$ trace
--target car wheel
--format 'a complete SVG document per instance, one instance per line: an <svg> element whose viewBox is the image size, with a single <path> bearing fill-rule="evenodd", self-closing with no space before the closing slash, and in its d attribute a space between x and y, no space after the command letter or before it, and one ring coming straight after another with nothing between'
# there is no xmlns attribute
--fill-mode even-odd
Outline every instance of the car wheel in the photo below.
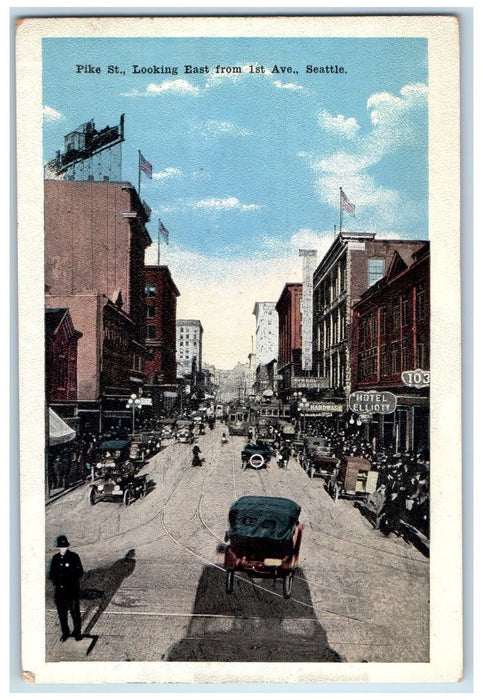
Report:
<svg viewBox="0 0 483 700"><path fill-rule="evenodd" d="M93 487L94 488L90 488L89 495L89 501L91 505L95 505L96 504L98 500L97 495L97 488Z"/></svg>
<svg viewBox="0 0 483 700"><path fill-rule="evenodd" d="M123 504L126 506L130 505L134 499L131 491L128 487L124 492L123 497Z"/></svg>
<svg viewBox="0 0 483 700"><path fill-rule="evenodd" d="M227 571L226 582L226 592L227 594L231 594L233 592L234 588L234 571Z"/></svg>
<svg viewBox="0 0 483 700"><path fill-rule="evenodd" d="M293 586L293 576L294 576L293 572L283 578L283 597L287 599L291 597Z"/></svg>

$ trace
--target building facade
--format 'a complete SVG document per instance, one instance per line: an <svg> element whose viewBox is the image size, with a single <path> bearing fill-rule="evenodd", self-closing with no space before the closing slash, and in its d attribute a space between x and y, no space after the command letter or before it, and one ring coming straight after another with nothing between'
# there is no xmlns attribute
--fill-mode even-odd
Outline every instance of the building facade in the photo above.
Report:
<svg viewBox="0 0 483 700"><path fill-rule="evenodd" d="M430 245L428 241L412 254L410 260L404 260L399 252L395 251L386 276L368 289L353 309L352 356L352 385L355 390L368 391L373 390L390 392L396 396L397 406L394 413L373 415L370 426L372 432L382 446L391 447L395 452L408 450L429 451L429 380L430 358ZM412 373L420 369L416 377Z"/></svg>
<svg viewBox="0 0 483 700"><path fill-rule="evenodd" d="M278 316L279 339L278 344L278 373L280 377L279 394L285 400L289 398L292 391L298 387L297 379L303 376L301 359L302 327L301 303L303 286L301 283L287 283L284 288L276 305Z"/></svg>
<svg viewBox="0 0 483 700"><path fill-rule="evenodd" d="M126 397L144 383L144 340L145 334L144 253L151 240L146 229L147 213L136 191L129 183L88 181L44 180L45 276L46 285L45 304L47 308L69 308L74 326L83 334L78 346L78 388L79 414L96 427L105 427L107 419L121 419L128 416Z"/></svg>
<svg viewBox="0 0 483 700"><path fill-rule="evenodd" d="M46 402L51 407L63 418L75 417L77 412L77 346L82 334L75 329L68 308L52 308L45 310L45 372Z"/></svg>
<svg viewBox="0 0 483 700"><path fill-rule="evenodd" d="M347 405L348 397L352 390L351 354L352 348L352 310L365 291L386 275L396 249L403 259L407 259L424 243L423 241L377 240L374 233L355 233L343 232L338 235L314 273L313 375L326 379L326 388L323 393L325 399L330 399L337 411Z"/></svg>
<svg viewBox="0 0 483 700"><path fill-rule="evenodd" d="M176 322L176 351L177 373L178 378L182 378L202 372L202 357L203 335L204 330L200 321L193 319L178 319Z"/></svg>
<svg viewBox="0 0 483 700"><path fill-rule="evenodd" d="M147 384L176 385L176 315L177 299L180 295L167 266L145 266L146 340L146 356L144 366Z"/></svg>

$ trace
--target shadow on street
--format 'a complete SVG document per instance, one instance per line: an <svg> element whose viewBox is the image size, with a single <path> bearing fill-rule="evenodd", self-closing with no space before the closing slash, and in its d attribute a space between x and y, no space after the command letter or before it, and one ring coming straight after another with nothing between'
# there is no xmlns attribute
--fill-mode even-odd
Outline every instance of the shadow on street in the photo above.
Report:
<svg viewBox="0 0 483 700"><path fill-rule="evenodd" d="M81 580L80 598L84 600L92 601L87 607L82 619L84 636L89 636L98 621L122 583L124 579L132 574L136 565L135 556L135 550L131 549L127 553L124 558L116 561L110 566L87 571ZM87 620L86 627L83 626Z"/></svg>
<svg viewBox="0 0 483 700"><path fill-rule="evenodd" d="M171 661L270 662L338 662L345 661L329 646L326 633L314 613L309 587L302 570L298 570L294 580L292 596L289 600L282 597L282 580L251 579L242 574L236 576L233 594L225 594L225 571L206 565L199 580L196 597L186 637L175 644L167 653L166 660Z"/></svg>

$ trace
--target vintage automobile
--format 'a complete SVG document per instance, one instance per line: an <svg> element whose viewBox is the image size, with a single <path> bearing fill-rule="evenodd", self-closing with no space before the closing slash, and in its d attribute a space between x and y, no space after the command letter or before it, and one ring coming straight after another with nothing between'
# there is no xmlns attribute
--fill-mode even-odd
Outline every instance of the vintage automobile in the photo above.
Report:
<svg viewBox="0 0 483 700"><path fill-rule="evenodd" d="M226 573L226 593L233 593L235 572L242 572L251 577L282 579L283 596L288 599L292 593L294 574L299 562L300 549L304 525L299 523L300 506L289 498L258 496L243 496L233 503L228 514L229 528L225 536L226 545L224 555L224 566Z"/></svg>
<svg viewBox="0 0 483 700"><path fill-rule="evenodd" d="M258 440L254 443L247 443L243 448L241 452L242 466L243 469L251 468L256 469L267 468L274 453L272 446L261 441Z"/></svg>
<svg viewBox="0 0 483 700"><path fill-rule="evenodd" d="M147 475L137 475L136 467L131 462L127 461L122 464L107 465L103 466L96 480L90 483L89 488L89 501L92 506L102 500L115 501L121 501L126 507L138 498L143 498L147 493Z"/></svg>
<svg viewBox="0 0 483 700"><path fill-rule="evenodd" d="M132 440L113 439L101 442L96 450L96 456L92 468L93 472L92 477L100 476L106 468L120 467L127 463L132 463L131 454L131 450Z"/></svg>
<svg viewBox="0 0 483 700"><path fill-rule="evenodd" d="M302 457L302 466L311 479L315 476L321 477L327 482L333 475L338 473L340 460L335 457L327 440L321 436L309 436L304 439L304 443Z"/></svg>
<svg viewBox="0 0 483 700"><path fill-rule="evenodd" d="M175 442L182 443L192 444L195 440L195 436L191 426L192 426L192 422L181 422L181 420L178 424L177 429L175 436Z"/></svg>

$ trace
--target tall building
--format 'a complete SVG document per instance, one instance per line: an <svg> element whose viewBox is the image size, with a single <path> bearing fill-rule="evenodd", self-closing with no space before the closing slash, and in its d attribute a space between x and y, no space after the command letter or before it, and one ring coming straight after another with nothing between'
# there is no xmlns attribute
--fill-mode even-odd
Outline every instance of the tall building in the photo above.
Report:
<svg viewBox="0 0 483 700"><path fill-rule="evenodd" d="M397 407L394 413L373 415L369 424L370 437L375 437L381 445L391 447L396 451L414 450L420 451L429 449L429 384L424 379L430 368L430 244L425 242L411 255L401 255L399 251L394 252L387 275L367 290L353 309L352 356L352 387L357 391L391 392L397 399ZM412 372L422 370L415 376Z"/></svg>
<svg viewBox="0 0 483 700"><path fill-rule="evenodd" d="M274 384L276 372L276 366L278 359L278 315L276 311L276 302L268 301L263 302L256 302L253 311L256 318L256 327L255 370L256 376L254 388L256 394L260 395L273 393L277 388Z"/></svg>
<svg viewBox="0 0 483 700"><path fill-rule="evenodd" d="M326 379L327 389L323 392L326 399L330 399L332 406L324 405L325 411L341 412L352 389L351 361L352 337L352 307L358 302L365 291L386 275L396 249L402 257L410 255L422 246L425 241L395 240L376 240L375 233L358 233L342 232L338 236L316 269L313 277L314 297L313 312L314 316L313 363L313 375Z"/></svg>
<svg viewBox="0 0 483 700"><path fill-rule="evenodd" d="M177 372L178 378L182 378L192 375L201 374L202 370L202 358L203 328L200 320L188 319L178 319L176 322L176 350Z"/></svg>
<svg viewBox="0 0 483 700"><path fill-rule="evenodd" d="M129 417L125 398L144 383L144 339L145 335L144 254L151 241L145 226L148 218L145 208L133 186L126 182L53 180L44 180L44 191L46 308L69 308L74 327L83 333L78 345L78 389L79 415L97 429L106 427L112 419L116 421Z"/></svg>
<svg viewBox="0 0 483 700"><path fill-rule="evenodd" d="M145 266L146 340L146 355L144 367L147 382L169 385L176 385L176 315L177 299L180 295L167 266L153 266Z"/></svg>

